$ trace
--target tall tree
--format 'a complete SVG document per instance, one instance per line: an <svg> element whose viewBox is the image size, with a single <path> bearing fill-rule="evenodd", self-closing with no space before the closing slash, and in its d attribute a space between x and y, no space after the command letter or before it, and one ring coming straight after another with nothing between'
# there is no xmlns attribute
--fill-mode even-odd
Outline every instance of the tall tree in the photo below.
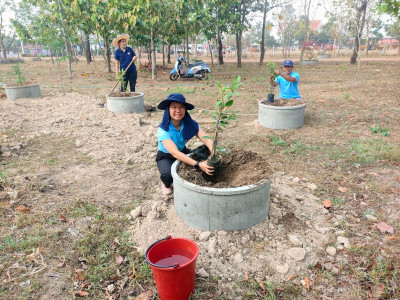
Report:
<svg viewBox="0 0 400 300"><path fill-rule="evenodd" d="M385 25L385 30L390 36L395 37L400 43L400 19L398 19L398 20L392 23L388 24ZM398 49L398 53L400 56L400 46L399 44L397 48Z"/></svg>
<svg viewBox="0 0 400 300"><path fill-rule="evenodd" d="M310 31L310 18L309 20L311 4L312 0L302 0L303 10L305 18L304 27L304 41L302 45L301 50L299 61L299 64L302 65L304 53L308 43Z"/></svg>
<svg viewBox="0 0 400 300"><path fill-rule="evenodd" d="M355 64L360 61L360 50L362 33L364 28L366 16L369 0L352 0L350 4L355 11L356 12L355 23L355 28L356 30L354 44L353 53L351 57L350 62L351 64Z"/></svg>
<svg viewBox="0 0 400 300"><path fill-rule="evenodd" d="M5 48L3 43L4 37L3 19L3 15L7 6L9 6L9 2L7 1L0 0L0 49L3 59L5 59L7 58Z"/></svg>

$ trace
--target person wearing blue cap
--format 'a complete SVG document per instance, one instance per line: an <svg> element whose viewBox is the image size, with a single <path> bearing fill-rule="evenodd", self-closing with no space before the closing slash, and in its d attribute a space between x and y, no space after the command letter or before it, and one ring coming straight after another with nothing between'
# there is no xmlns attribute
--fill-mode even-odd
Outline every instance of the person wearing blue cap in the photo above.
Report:
<svg viewBox="0 0 400 300"><path fill-rule="evenodd" d="M205 144L210 151L212 150L212 140L203 138L208 135L200 128L198 123L192 119L188 111L194 108L193 104L188 103L183 95L178 93L171 94L156 107L159 109L164 110L164 114L158 130L158 150L156 158L157 165L161 175L160 178L162 182L162 193L166 195L172 193L172 187L173 179L171 173L171 166L176 159L193 167L195 170L202 171L209 175L213 175L214 168L209 166L206 161L196 161L185 154L193 152L185 146L187 141L196 136Z"/></svg>
<svg viewBox="0 0 400 300"><path fill-rule="evenodd" d="M271 85L275 86L279 85L279 98L291 99L294 98L301 99L298 89L298 85L300 77L298 73L293 72L293 64L292 60L285 60L283 63L283 73L278 70L274 70L277 76L274 81L272 77L270 77L270 81Z"/></svg>

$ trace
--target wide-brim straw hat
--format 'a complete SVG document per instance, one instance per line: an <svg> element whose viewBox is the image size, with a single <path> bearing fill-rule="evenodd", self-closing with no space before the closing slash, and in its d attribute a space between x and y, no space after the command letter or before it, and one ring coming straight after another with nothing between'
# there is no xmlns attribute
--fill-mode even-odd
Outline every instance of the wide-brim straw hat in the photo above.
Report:
<svg viewBox="0 0 400 300"><path fill-rule="evenodd" d="M114 39L112 43L115 47L119 47L119 46L118 42L123 39L125 39L128 43L129 37L129 35L127 34L123 34L125 35L121 35Z"/></svg>

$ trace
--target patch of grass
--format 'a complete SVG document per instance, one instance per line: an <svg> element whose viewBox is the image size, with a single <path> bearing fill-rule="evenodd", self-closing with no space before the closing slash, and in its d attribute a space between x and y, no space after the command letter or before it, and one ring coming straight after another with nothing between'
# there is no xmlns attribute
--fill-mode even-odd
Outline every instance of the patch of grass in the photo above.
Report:
<svg viewBox="0 0 400 300"><path fill-rule="evenodd" d="M91 226L90 231L85 233L83 238L76 243L76 248L80 256L88 258L88 268L85 275L91 283L89 290L92 296L101 294L103 289L103 283L121 274L131 274L134 265L136 272L135 278L129 284L138 290L138 282L142 285L152 285L152 280L151 269L145 261L143 257L139 255L134 247L134 243L130 240L131 232L123 229L129 226L128 220L102 212L99 219ZM121 256L125 259L121 265L117 264L115 258L116 254Z"/></svg>
<svg viewBox="0 0 400 300"><path fill-rule="evenodd" d="M346 100L346 101L350 99L350 93L349 92L345 92L344 95L344 100Z"/></svg>
<svg viewBox="0 0 400 300"><path fill-rule="evenodd" d="M271 136L270 139L272 143L272 145L280 147L286 147L290 145L290 143L284 140L277 136Z"/></svg>
<svg viewBox="0 0 400 300"><path fill-rule="evenodd" d="M350 142L350 154L354 154L353 156L356 163L365 164L373 163L379 160L386 160L394 162L400 162L400 148L397 146L381 139L364 140L358 139L352 139Z"/></svg>
<svg viewBox="0 0 400 300"><path fill-rule="evenodd" d="M77 217L88 216L94 216L98 219L100 215L99 211L94 204L88 202L84 202L79 200L74 203L71 213L71 216L75 218Z"/></svg>
<svg viewBox="0 0 400 300"><path fill-rule="evenodd" d="M1 237L0 242L0 253L19 252L27 250L31 250L31 249L39 246L40 244L41 238L38 236L30 234L24 234L24 236L20 238L10 235Z"/></svg>
<svg viewBox="0 0 400 300"><path fill-rule="evenodd" d="M354 275L359 284L362 288L362 290L372 294L373 298L386 299L397 299L400 294L400 286L395 282L399 282L400 278L400 274L399 270L400 264L398 260L398 253L393 253L388 249L382 249L378 247L368 246L356 246L348 249L352 259L352 262L343 266Z"/></svg>
<svg viewBox="0 0 400 300"><path fill-rule="evenodd" d="M378 126L372 127L369 128L370 132L374 134L381 133L382 135L387 137L390 136L388 127L387 129L383 129L380 125L376 125Z"/></svg>
<svg viewBox="0 0 400 300"><path fill-rule="evenodd" d="M318 146L310 146L303 143L300 139L296 139L290 146L291 147L284 152L289 153L298 153L300 154L304 151L311 150L318 150L321 148Z"/></svg>
<svg viewBox="0 0 400 300"><path fill-rule="evenodd" d="M7 181L6 170L0 169L0 191L3 190L6 185L7 185Z"/></svg>
<svg viewBox="0 0 400 300"><path fill-rule="evenodd" d="M193 88L189 88L180 86L175 86L175 87L171 89L166 91L168 93L166 94L175 93L180 93L184 95L189 94L194 94L196 91L197 90Z"/></svg>

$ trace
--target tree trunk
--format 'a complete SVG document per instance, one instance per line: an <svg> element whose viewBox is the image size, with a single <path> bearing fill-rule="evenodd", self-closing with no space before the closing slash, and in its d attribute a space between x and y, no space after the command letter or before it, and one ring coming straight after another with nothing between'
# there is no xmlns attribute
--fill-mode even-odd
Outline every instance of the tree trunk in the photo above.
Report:
<svg viewBox="0 0 400 300"><path fill-rule="evenodd" d="M299 63L301 67L303 59L305 48L307 46L309 35L309 13L311 4L311 0L309 0L309 2L306 1L308 0L305 0L304 7L306 21L305 28L305 37L303 46L301 50L299 62ZM308 4L308 8L307 6Z"/></svg>
<svg viewBox="0 0 400 300"><path fill-rule="evenodd" d="M168 44L167 51L168 51L167 56L167 63L170 64L171 64L171 54L170 56L171 50L171 46L172 45Z"/></svg>
<svg viewBox="0 0 400 300"><path fill-rule="evenodd" d="M352 56L350 60L350 64L355 64L359 55L360 41L365 21L366 13L368 2L370 0L363 0L362 4L361 5L357 10L356 22L357 28L357 33L355 38L355 42ZM360 22L360 18L361 20L361 25Z"/></svg>
<svg viewBox="0 0 400 300"><path fill-rule="evenodd" d="M110 73L112 72L111 67L111 51L108 40L108 37L106 33L104 33L103 38L104 45L105 49L105 54L107 66L107 72Z"/></svg>
<svg viewBox="0 0 400 300"><path fill-rule="evenodd" d="M242 50L242 40L241 42L242 34L242 30L239 30L236 34L236 39L237 57L237 68L241 68L242 66L241 62Z"/></svg>
<svg viewBox="0 0 400 300"><path fill-rule="evenodd" d="M188 20L186 16L185 20L186 24L185 23L186 37L186 42L187 58L187 62L189 65L190 61L190 57L189 46L189 42L188 25Z"/></svg>
<svg viewBox="0 0 400 300"><path fill-rule="evenodd" d="M20 38L21 48L22 54L25 54L24 44L22 40Z"/></svg>
<svg viewBox="0 0 400 300"><path fill-rule="evenodd" d="M209 53L210 51L211 62L212 67L213 65L213 54L211 48L210 41L208 39Z"/></svg>
<svg viewBox="0 0 400 300"><path fill-rule="evenodd" d="M68 39L66 34L64 22L63 11L60 1L60 0L57 1L57 2L60 13L61 24L61 28L63 35L67 53L68 59L68 76L72 76L72 70L71 63L72 53Z"/></svg>
<svg viewBox="0 0 400 300"><path fill-rule="evenodd" d="M54 64L53 54L51 48L49 48L50 55L52 64Z"/></svg>
<svg viewBox="0 0 400 300"><path fill-rule="evenodd" d="M152 26L151 29L151 53L152 55L151 60L152 64L151 69L152 67L152 79L155 80L156 78L156 58L155 43L155 39L154 30Z"/></svg>
<svg viewBox="0 0 400 300"><path fill-rule="evenodd" d="M369 19L367 22L367 32L366 45L365 47L366 57L368 57L369 45L369 40L370 28Z"/></svg>
<svg viewBox="0 0 400 300"><path fill-rule="evenodd" d="M337 22L334 35L334 39L332 53L332 57L335 57L335 53L336 43L338 35L338 31L339 25Z"/></svg>
<svg viewBox="0 0 400 300"><path fill-rule="evenodd" d="M84 46L85 51L85 55L87 63L87 64L91 64L89 63L92 62L91 56L90 43L89 36L87 33L85 36L85 48Z"/></svg>
<svg viewBox="0 0 400 300"><path fill-rule="evenodd" d="M265 53L265 35L266 23L267 7L268 1L266 0L264 2L263 15L262 30L260 48L260 56L259 65L262 66L263 64Z"/></svg>
<svg viewBox="0 0 400 300"><path fill-rule="evenodd" d="M101 44L98 36L96 33L96 37L100 51L102 55L106 66L107 66L107 59L104 51L102 47L101 48Z"/></svg>
<svg viewBox="0 0 400 300"><path fill-rule="evenodd" d="M162 51L163 63L163 67L165 67L165 44L164 39L163 37L162 44Z"/></svg>
<svg viewBox="0 0 400 300"><path fill-rule="evenodd" d="M218 61L219 65L220 65L224 64L223 57L223 49L222 38L220 33L219 31L218 41L217 39L218 47Z"/></svg>
<svg viewBox="0 0 400 300"><path fill-rule="evenodd" d="M3 59L6 59L7 58L4 45L3 42L3 35L1 31L1 27L0 29L0 48Z"/></svg>

